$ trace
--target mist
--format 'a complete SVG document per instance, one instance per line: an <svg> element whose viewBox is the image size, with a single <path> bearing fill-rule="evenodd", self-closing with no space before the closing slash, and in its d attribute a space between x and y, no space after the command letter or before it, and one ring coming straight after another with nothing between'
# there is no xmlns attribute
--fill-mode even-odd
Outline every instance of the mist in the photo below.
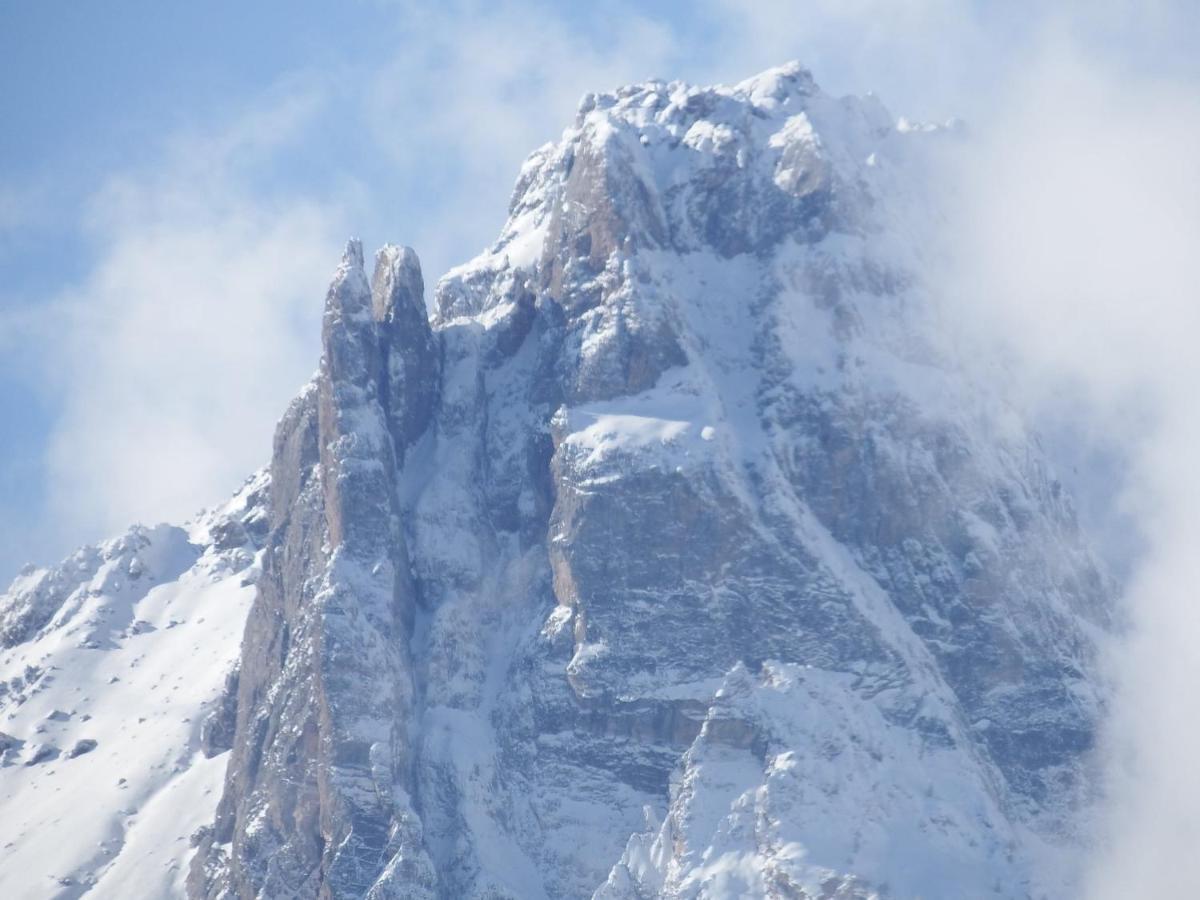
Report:
<svg viewBox="0 0 1200 900"><path fill-rule="evenodd" d="M1003 344L1015 399L1047 435L1066 437L1053 447L1101 558L1120 586L1118 635L1109 648L1108 668L1116 689L1110 717L1097 750L1103 800L1088 823L1085 896L1098 900L1143 896L1188 896L1200 881L1200 862L1194 854L1200 806L1200 730L1184 699L1200 678L1200 608L1194 595L1200 579L1200 469L1196 464L1200 427L1197 288L1200 284L1200 177L1194 155L1200 138L1200 101L1189 78L1131 71L1120 56L1088 53L1064 29L1047 27L1001 90L993 92L946 165L948 195L937 241L945 266L934 285L965 329Z"/></svg>

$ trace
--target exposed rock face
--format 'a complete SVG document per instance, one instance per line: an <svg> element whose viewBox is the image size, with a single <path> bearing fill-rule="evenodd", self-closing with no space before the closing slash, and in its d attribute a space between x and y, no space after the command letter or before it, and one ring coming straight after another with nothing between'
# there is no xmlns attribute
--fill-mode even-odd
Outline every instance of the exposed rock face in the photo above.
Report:
<svg viewBox="0 0 1200 900"><path fill-rule="evenodd" d="M1073 819L1087 798L1087 758L1100 708L1092 636L1108 622L1109 599L1064 496L1032 438L964 378L927 332L932 309L902 231L906 158L936 136L898 130L875 100L829 99L794 65L727 89L652 82L585 100L574 128L525 164L500 242L438 283L432 331L424 316L420 272L411 250L382 250L369 292L357 245L350 246L327 300L321 375L281 422L272 469L271 539L244 646L235 745L216 827L192 869L196 896L681 897L1035 896L1058 887L1032 864L1040 843L1069 847Z"/></svg>
<svg viewBox="0 0 1200 900"><path fill-rule="evenodd" d="M914 215L913 159L939 134L898 128L877 101L825 96L801 67L787 66L727 89L652 82L585 99L573 128L524 165L499 242L437 283L429 321L419 263L411 249L384 248L368 283L359 244L351 242L327 296L320 373L287 411L276 432L258 590L246 627L238 672L199 730L204 755L228 753L224 791L212 827L199 831L187 887L193 897L279 898L1020 897L1063 896L1070 866L1041 868L1037 860L1069 860L1091 783L1087 760L1105 695L1095 680L1095 639L1109 624L1110 594L1036 439L939 344L906 217ZM49 583L0 613L0 632L15 640L43 622L60 589Z"/></svg>
<svg viewBox="0 0 1200 900"><path fill-rule="evenodd" d="M323 357L316 383L297 399L278 428L272 472L271 534L265 551L260 593L250 613L238 686L237 723L226 792L213 831L204 838L191 883L195 891L250 896L421 896L421 885L432 890L435 875L421 844L419 824L408 803L413 754L409 735L414 686L409 647L418 603L400 517L397 483L404 448L427 422L438 363L423 306L420 272L412 251L387 248L379 254L373 292L365 277L360 244L350 243L329 293L323 327Z"/></svg>
<svg viewBox="0 0 1200 900"><path fill-rule="evenodd" d="M79 739L69 752L68 756L72 759L91 752L98 746L98 742L93 739Z"/></svg>

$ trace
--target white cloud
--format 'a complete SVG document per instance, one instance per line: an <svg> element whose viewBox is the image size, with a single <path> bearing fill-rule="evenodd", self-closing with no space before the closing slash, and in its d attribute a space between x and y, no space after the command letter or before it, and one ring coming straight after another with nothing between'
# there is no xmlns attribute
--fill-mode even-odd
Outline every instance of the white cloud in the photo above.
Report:
<svg viewBox="0 0 1200 900"><path fill-rule="evenodd" d="M942 118L967 112L962 104L978 92L979 85L997 59L995 44L987 45L984 17L974 3L959 0L758 0L752 4L735 0L706 0L704 6L724 24L719 79L736 79L795 57L810 69L825 89L835 93L876 93L897 112L919 118Z"/></svg>
<svg viewBox="0 0 1200 900"><path fill-rule="evenodd" d="M371 74L366 94L367 116L375 140L387 148L398 171L436 184L436 201L423 208L419 221L396 221L390 226L403 232L395 238L417 247L429 281L488 245L497 237L522 160L541 144L554 139L573 121L575 110L583 94L674 72L682 49L670 28L628 6L583 28L532 3L506 2L487 4L462 2L433 6L404 2L395 8L412 38L390 61Z"/></svg>
<svg viewBox="0 0 1200 900"><path fill-rule="evenodd" d="M98 263L81 283L41 311L56 333L41 361L64 401L47 449L51 515L62 532L97 535L121 529L134 520L184 519L202 503L217 502L269 457L273 422L316 364L316 335L324 287L347 229L340 205L295 196L265 197L251 185L261 165L271 165L273 149L299 135L320 105L316 97L295 94L210 132L174 136L159 168L112 177L91 204L88 227L98 249Z"/></svg>
<svg viewBox="0 0 1200 900"><path fill-rule="evenodd" d="M1200 175L1194 149L1200 141L1200 102L1193 82L1132 74L1122 59L1097 53L1054 26L1046 29L1022 59L987 120L977 124L951 183L959 198L942 236L958 269L942 287L979 330L1008 338L1030 405L1046 404L1066 384L1083 405L1070 413L1124 453L1124 481L1081 484L1133 529L1106 546L1115 556L1137 551L1124 603L1133 632L1111 649L1119 693L1101 745L1109 803L1100 816L1086 891L1095 900L1141 896L1189 896L1200 879L1200 865L1192 851L1200 822L1200 733L1180 692L1200 680L1200 613L1195 586L1200 583L1200 471L1193 460L1200 443L1200 408L1193 393L1200 376L1196 337L1200 330L1200 255Z"/></svg>

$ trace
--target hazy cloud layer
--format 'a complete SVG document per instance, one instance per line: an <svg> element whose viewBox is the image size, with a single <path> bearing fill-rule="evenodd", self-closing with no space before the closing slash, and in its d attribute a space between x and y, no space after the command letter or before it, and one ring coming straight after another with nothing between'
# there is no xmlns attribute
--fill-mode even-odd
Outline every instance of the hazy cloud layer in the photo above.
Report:
<svg viewBox="0 0 1200 900"><path fill-rule="evenodd" d="M991 119L976 129L954 183L959 193L946 236L956 272L945 288L977 326L1009 338L1017 377L1031 408L1052 409L1064 390L1081 403L1070 414L1122 454L1127 466L1120 480L1084 482L1078 486L1127 529L1099 535L1112 563L1136 548L1125 602L1132 634L1113 648L1113 672L1120 690L1102 749L1111 801L1095 822L1099 846L1091 866L1087 895L1102 900L1140 896L1188 896L1200 879L1194 852L1200 797L1200 734L1182 699L1181 688L1200 681L1200 612L1195 595L1200 566L1200 473L1194 461L1200 442L1200 408L1193 393L1199 380L1200 289L1200 176L1194 152L1200 138L1200 104L1193 86L1160 77L1141 77L1092 54L1061 34L1046 38L1029 58Z"/></svg>

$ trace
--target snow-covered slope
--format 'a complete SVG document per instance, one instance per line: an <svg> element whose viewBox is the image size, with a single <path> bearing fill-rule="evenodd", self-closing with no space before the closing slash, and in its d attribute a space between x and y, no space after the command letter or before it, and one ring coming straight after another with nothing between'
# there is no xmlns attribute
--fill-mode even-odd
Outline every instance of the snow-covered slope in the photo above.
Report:
<svg viewBox="0 0 1200 900"><path fill-rule="evenodd" d="M185 773L152 785L139 822L173 806L170 790L200 794L215 762L225 770L220 803L187 808L212 824L198 832L186 888L195 897L655 898L1068 897L1073 857L1093 787L1089 753L1104 700L1095 665L1097 639L1109 625L1110 596L1050 463L995 385L980 385L938 333L939 303L923 286L919 223L927 213L925 150L946 134L893 121L877 100L825 96L801 67L790 64L729 88L650 82L583 99L575 124L524 164L499 242L437 283L429 321L419 263L411 249L384 247L369 279L359 244L350 243L326 299L321 369L279 422L266 497L252 503L263 530L235 552L188 531L175 582L138 602L249 605L234 696L219 707L233 730L230 753L192 766L195 736L163 745ZM36 659L39 641L69 641L42 611L69 604L20 580L0 608L14 666ZM115 866L55 864L117 884L123 864L149 852L178 892L186 848L139 845L135 826ZM248 554L261 545L253 593L229 553ZM187 718L220 694L224 673L212 669ZM122 639L165 641L180 626Z"/></svg>
<svg viewBox="0 0 1200 900"><path fill-rule="evenodd" d="M15 898L98 896L115 898L180 896L194 833L212 818L224 776L224 751L232 737L232 722L223 725L221 702L227 680L236 670L241 636L257 573L253 534L261 523L265 475L248 482L230 504L185 526L135 527L118 539L81 550L55 569L28 571L16 580L0 603L0 629L6 650L0 651L0 846L0 897Z"/></svg>

